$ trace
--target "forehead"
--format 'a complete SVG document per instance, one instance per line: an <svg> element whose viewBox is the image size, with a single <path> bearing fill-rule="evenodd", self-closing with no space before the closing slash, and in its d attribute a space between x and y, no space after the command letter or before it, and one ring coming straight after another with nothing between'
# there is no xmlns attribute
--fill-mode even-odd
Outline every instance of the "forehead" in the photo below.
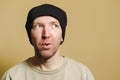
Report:
<svg viewBox="0 0 120 80"><path fill-rule="evenodd" d="M37 22L43 23L52 22L59 23L59 21L55 18L51 16L39 16L41 17L37 17L33 22L34 23L39 23Z"/></svg>

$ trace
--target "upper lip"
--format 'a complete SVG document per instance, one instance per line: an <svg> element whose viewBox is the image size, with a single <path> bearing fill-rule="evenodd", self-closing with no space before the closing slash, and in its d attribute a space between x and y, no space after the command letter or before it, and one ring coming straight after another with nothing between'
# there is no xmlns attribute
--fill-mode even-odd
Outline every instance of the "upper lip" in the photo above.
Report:
<svg viewBox="0 0 120 80"><path fill-rule="evenodd" d="M53 44L49 41L51 40L45 39L47 40L43 40L41 43L41 45L49 45Z"/></svg>
<svg viewBox="0 0 120 80"><path fill-rule="evenodd" d="M50 43L42 43L42 45L50 45Z"/></svg>
<svg viewBox="0 0 120 80"><path fill-rule="evenodd" d="M48 42L45 42L41 43L41 45L50 45L52 43Z"/></svg>

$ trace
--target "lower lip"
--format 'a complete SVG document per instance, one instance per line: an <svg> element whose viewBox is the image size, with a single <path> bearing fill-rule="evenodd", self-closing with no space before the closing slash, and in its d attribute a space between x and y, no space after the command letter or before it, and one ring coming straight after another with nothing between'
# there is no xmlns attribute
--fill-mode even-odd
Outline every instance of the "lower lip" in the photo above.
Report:
<svg viewBox="0 0 120 80"><path fill-rule="evenodd" d="M42 48L46 50L50 49L51 45L50 44L48 45L42 45Z"/></svg>

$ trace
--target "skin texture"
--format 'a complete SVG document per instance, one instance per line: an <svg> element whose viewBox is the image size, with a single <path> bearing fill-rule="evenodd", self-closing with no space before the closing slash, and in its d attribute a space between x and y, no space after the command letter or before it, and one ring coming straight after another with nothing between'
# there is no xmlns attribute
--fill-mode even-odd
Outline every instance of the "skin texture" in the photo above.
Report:
<svg viewBox="0 0 120 80"><path fill-rule="evenodd" d="M34 47L35 51L35 55L32 59L31 57L31 62L35 65L39 67L39 68L43 70L54 69L61 65L63 60L63 55L62 57L59 50L61 41L63 41L62 36L62 31L59 21L53 17L49 16L42 16L37 18L33 21L33 25L31 31L31 35L32 43Z"/></svg>

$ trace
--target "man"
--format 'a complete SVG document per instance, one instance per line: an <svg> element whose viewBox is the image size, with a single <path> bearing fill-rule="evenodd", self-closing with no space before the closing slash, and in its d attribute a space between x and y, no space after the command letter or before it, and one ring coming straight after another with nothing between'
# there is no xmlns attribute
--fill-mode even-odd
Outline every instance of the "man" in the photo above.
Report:
<svg viewBox="0 0 120 80"><path fill-rule="evenodd" d="M82 64L69 58L64 56L61 54L60 53L60 44L61 46L64 40L67 21L67 16L65 12L60 8L50 4L42 4L44 5L37 6L33 8L29 11L26 23L26 29L28 34L29 40L31 44L34 48L35 52L35 56L34 56L15 66L7 71L4 75L2 79L3 80L94 80L94 79L89 69Z"/></svg>

